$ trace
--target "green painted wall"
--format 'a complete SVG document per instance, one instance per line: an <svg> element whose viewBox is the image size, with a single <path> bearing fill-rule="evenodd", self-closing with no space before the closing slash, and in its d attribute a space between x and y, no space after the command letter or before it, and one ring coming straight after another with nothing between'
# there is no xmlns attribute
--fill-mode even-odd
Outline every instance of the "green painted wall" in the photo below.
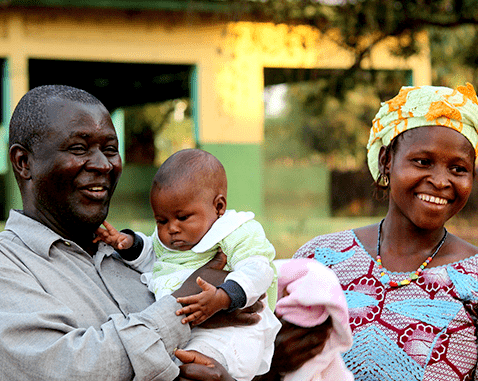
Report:
<svg viewBox="0 0 478 381"><path fill-rule="evenodd" d="M12 80L9 68L10 66L9 60L5 59L2 63L2 101L3 107L2 122L4 135L3 136L5 140L1 142L2 146L1 149L5 150L1 160L3 161L1 173L4 174L5 193L4 212L5 210L4 216L0 216L0 218L7 218L10 209L22 209L23 207L20 191L15 179L11 165L8 156L8 127L12 110L11 99L11 80Z"/></svg>
<svg viewBox="0 0 478 381"><path fill-rule="evenodd" d="M5 205L6 217L8 217L8 213L10 209L22 209L23 207L20 190L17 184L12 170L10 169L5 176L6 185L5 190Z"/></svg>
<svg viewBox="0 0 478 381"><path fill-rule="evenodd" d="M264 195L265 201L265 215L270 220L282 219L299 220L306 218L326 217L330 217L331 213L330 202L330 172L325 165L314 164L308 165L281 165L275 165L265 166L263 170Z"/></svg>
<svg viewBox="0 0 478 381"><path fill-rule="evenodd" d="M149 219L153 220L153 216L151 210L149 202L149 196L152 180L157 170L155 166L146 166L127 164L123 168L123 172L111 202L109 215L108 219L121 222L139 219Z"/></svg>
<svg viewBox="0 0 478 381"><path fill-rule="evenodd" d="M260 145L256 144L201 144L200 148L216 156L221 162L225 168L228 179L228 208L238 210L252 211L258 216L263 216L262 181L262 150Z"/></svg>
<svg viewBox="0 0 478 381"><path fill-rule="evenodd" d="M224 165L228 179L228 208L239 210L251 210L259 217L263 214L262 181L262 164L261 146L252 144L205 144L200 147L216 156ZM143 166L126 164L111 203L109 219L120 222L129 220L144 219L153 219L149 204L149 193L152 179L157 170L155 166Z"/></svg>

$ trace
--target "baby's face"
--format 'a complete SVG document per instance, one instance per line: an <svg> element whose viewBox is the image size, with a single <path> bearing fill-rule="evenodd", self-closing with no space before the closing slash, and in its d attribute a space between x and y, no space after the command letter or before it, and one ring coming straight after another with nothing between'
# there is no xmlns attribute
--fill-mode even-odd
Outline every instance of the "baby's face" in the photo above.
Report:
<svg viewBox="0 0 478 381"><path fill-rule="evenodd" d="M186 187L168 187L170 188L152 190L150 199L157 227L159 239L167 247L174 250L184 251L189 250L199 242L219 216L214 205L214 193L209 190L202 190L198 191L193 188L186 189Z"/></svg>

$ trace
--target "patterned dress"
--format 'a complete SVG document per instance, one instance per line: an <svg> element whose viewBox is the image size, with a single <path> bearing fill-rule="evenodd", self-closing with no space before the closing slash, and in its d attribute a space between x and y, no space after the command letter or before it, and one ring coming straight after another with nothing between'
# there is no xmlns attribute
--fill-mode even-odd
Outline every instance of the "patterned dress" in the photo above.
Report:
<svg viewBox="0 0 478 381"><path fill-rule="evenodd" d="M478 380L475 371L477 363L476 311L478 300L478 255L447 265L425 269L418 279L410 284L399 288L392 288L381 283L377 263L364 248L352 230L316 237L299 249L294 257L314 258L333 269L339 279L346 296L350 314L350 323L354 340L353 346L344 356L344 361L357 380L377 381L416 380L438 381L467 380ZM406 277L405 273L388 272L392 281L399 281Z"/></svg>

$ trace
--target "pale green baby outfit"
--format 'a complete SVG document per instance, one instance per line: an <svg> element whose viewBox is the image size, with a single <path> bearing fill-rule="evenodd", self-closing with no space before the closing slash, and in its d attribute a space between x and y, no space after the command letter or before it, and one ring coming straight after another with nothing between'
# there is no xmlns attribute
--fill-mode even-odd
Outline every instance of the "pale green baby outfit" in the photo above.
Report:
<svg viewBox="0 0 478 381"><path fill-rule="evenodd" d="M185 279L180 275L184 269L197 269L212 259L220 246L227 258L227 264L224 270L233 271L246 262L253 264L248 272L252 279L241 276L239 281L232 272L227 279L235 280L242 286L247 297L247 305L256 300L263 292L261 282L263 277L260 270L264 265L264 261L256 261L254 257L259 256L264 257L274 272L272 283L267 290L269 308L274 311L277 295L277 279L276 270L272 262L275 257L275 249L267 239L260 223L252 219L255 215L251 212L236 212L232 210L228 210L225 215L218 220L204 237L193 249L186 251L176 251L165 247L158 238L157 231L153 236L153 245L157 260L154 264L152 279L152 288L155 294L159 292L158 288L172 292L178 288ZM168 276L168 280L156 282L162 276Z"/></svg>
<svg viewBox="0 0 478 381"><path fill-rule="evenodd" d="M277 280L276 269L272 262L275 256L275 249L267 239L260 223L254 220L253 212L237 212L229 209L224 215L216 221L198 244L188 251L176 251L166 248L158 238L157 229L151 238L138 233L144 241L143 250L139 258L129 264L143 273L142 278L157 299L176 290L195 270L205 264L214 257L220 247L227 256L226 270L230 271L225 281L232 280L242 288L246 297L245 308L255 303L261 295L267 292L268 307L260 312L261 320L253 326L237 326L212 329L205 329L198 326L192 329L190 340L184 349L196 350L215 359L223 365L236 381L250 381L256 375L265 373L269 370L274 350L274 342L281 325L273 312L277 298Z"/></svg>

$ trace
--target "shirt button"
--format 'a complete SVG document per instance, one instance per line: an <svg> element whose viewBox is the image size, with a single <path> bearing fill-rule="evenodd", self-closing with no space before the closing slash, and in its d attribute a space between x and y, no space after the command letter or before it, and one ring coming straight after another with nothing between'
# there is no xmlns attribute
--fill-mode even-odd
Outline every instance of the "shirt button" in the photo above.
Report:
<svg viewBox="0 0 478 381"><path fill-rule="evenodd" d="M65 245L67 246L71 246L71 243L67 241L65 241Z"/></svg>

